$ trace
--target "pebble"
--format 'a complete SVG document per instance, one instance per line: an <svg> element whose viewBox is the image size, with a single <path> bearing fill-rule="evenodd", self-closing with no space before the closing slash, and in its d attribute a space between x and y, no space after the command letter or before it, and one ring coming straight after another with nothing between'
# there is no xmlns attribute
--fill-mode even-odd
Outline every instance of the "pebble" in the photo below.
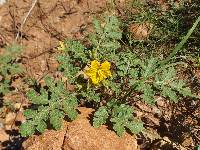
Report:
<svg viewBox="0 0 200 150"><path fill-rule="evenodd" d="M6 115L5 120L5 124L8 125L12 124L16 116L16 114L12 112L10 112Z"/></svg>
<svg viewBox="0 0 200 150"><path fill-rule="evenodd" d="M9 136L5 131L5 130L0 129L0 142L8 141L9 140Z"/></svg>
<svg viewBox="0 0 200 150"><path fill-rule="evenodd" d="M0 0L0 5L3 5L6 1L7 0Z"/></svg>
<svg viewBox="0 0 200 150"><path fill-rule="evenodd" d="M19 110L21 106L21 103L15 103L14 105L15 109Z"/></svg>

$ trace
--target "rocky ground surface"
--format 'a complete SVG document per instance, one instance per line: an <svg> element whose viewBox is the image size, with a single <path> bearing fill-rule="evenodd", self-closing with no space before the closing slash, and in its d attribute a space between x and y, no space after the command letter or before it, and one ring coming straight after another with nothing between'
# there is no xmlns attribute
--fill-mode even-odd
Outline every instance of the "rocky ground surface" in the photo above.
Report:
<svg viewBox="0 0 200 150"><path fill-rule="evenodd" d="M65 124L62 130L58 131L50 130L39 136L35 135L30 138L23 143L23 149L28 150L61 150L59 149L68 150L122 150L137 150L138 146L137 142L136 137L126 133L123 137L121 137L117 136L115 132L111 130L109 130L107 126L103 126L99 128L94 128L91 124L91 120L90 116L91 116L94 110L87 108L79 108L80 113L77 119L71 123L67 122L63 123Z"/></svg>
<svg viewBox="0 0 200 150"><path fill-rule="evenodd" d="M177 150L192 149L198 143L200 143L200 127L198 118L200 118L200 103L189 99L186 99L176 104L172 104L166 100L164 101L158 96L156 106L150 107L141 102L134 104L135 108L135 115L143 121L147 130L136 136L128 134L120 138L112 131L108 127L104 126L98 129L93 128L90 122L91 120L90 115L93 109L80 108L80 115L78 119L70 123L66 121L62 130L58 131L49 130L41 135L35 135L27 139L21 137L18 132L19 126L25 119L23 115L23 111L29 104L24 92L29 88L24 84L23 77L32 78L40 82L45 75L50 74L53 76L57 76L56 70L58 65L54 56L58 53L56 47L58 46L58 42L68 38L78 39L85 43L84 39L92 30L92 26L91 22L93 17L103 14L109 14L110 6L106 0L51 0L51 3L47 0L38 0L31 13L27 16L27 14L34 2L29 0L11 0L0 6L0 55L6 45L10 45L16 40L23 48L23 52L20 58L21 65L25 68L26 74L21 75L13 81L13 86L17 89L22 89L25 91L18 91L14 94L7 95L4 97L0 97L0 105L2 108L0 114L0 149L17 150L21 148L31 150L42 149L46 150L51 149L81 150L106 149L113 150L117 149L122 150L148 149L157 150L158 148L165 149L179 149ZM124 13L124 0L116 0L117 15L125 18ZM135 25L133 25L135 38L140 39L147 36L148 32L147 29L135 29ZM2 106L3 100L13 99L12 100L14 110L8 107ZM25 17L27 20L23 23ZM196 76L199 77L198 73Z"/></svg>

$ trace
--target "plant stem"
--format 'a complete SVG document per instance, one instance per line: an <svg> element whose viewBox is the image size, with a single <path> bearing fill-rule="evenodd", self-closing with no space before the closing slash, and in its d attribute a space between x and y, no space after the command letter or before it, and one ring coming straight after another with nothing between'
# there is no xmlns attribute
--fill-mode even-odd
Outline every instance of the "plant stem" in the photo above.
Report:
<svg viewBox="0 0 200 150"><path fill-rule="evenodd" d="M194 31L200 21L200 15L196 20L192 27L192 29L191 27L187 34L182 40L174 49L172 52L165 60L161 61L161 66L169 62L171 58L175 55L176 55L177 52L180 51L183 46L187 41L191 35Z"/></svg>

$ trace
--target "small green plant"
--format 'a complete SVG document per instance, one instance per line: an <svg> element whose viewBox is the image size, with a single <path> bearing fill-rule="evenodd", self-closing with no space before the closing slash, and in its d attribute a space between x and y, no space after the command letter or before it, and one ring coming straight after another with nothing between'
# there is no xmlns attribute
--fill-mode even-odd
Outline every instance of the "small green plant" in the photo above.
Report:
<svg viewBox="0 0 200 150"><path fill-rule="evenodd" d="M33 89L28 92L27 96L33 105L34 106L30 109L26 109L24 113L25 117L26 117L27 121L20 126L20 131L22 136L29 136L33 134L37 131L40 132L44 132L44 131L47 127L47 120L51 124L53 128L57 130L61 128L63 119L66 115L73 121L76 117L78 113L76 110L77 105L78 105L76 97L72 94L66 91L65 87L63 82L59 81L55 81L51 78L46 76L45 80L46 86L40 89L40 91L33 90Z"/></svg>
<svg viewBox="0 0 200 150"><path fill-rule="evenodd" d="M119 103L119 102L112 100L108 102L106 106L102 106L95 112L93 120L93 126L98 128L99 127L103 124L106 124L108 119L109 119L112 124L113 124L113 128L119 136L122 136L126 130L126 128L130 130L132 133L137 134L143 129L143 124L138 120L133 118L133 108L128 105Z"/></svg>
<svg viewBox="0 0 200 150"><path fill-rule="evenodd" d="M67 40L62 43L58 49L59 49L61 53L58 58L60 65L59 69L67 79L67 84L75 85L75 91L71 93L65 89L62 82L55 83L52 79L47 78L46 83L47 87L41 88L40 91L31 90L27 95L35 107L32 108L25 111L25 116L27 117L27 121L21 126L21 133L24 137L32 134L36 131L43 132L47 127L47 123L48 119L55 129L59 129L63 118L66 115L73 120L77 116L76 108L78 104L77 102L84 101L90 102L91 106L96 109L93 119L93 127L99 127L103 124L111 124L113 128L119 136L122 136L125 131L128 130L135 134L139 133L143 128L143 123L137 118L133 116L134 109L129 104L139 99L152 106L156 102L154 96L159 95L169 99L173 102L177 102L182 97L191 96L189 97L199 98L193 95L184 81L178 79L176 72L176 67L179 65L187 65L183 62L172 62L168 56L166 60L151 56L145 59L137 56L133 51L122 44L122 31L120 30L121 24L119 20L113 16L107 16L103 22L96 19L93 21L95 32L89 36L90 46L86 47L78 41L72 40ZM181 48L191 34L191 30L189 33L177 47L173 51L170 57L173 57ZM192 28L195 28L199 21L198 19Z"/></svg>
<svg viewBox="0 0 200 150"><path fill-rule="evenodd" d="M4 95L10 91L11 91L11 85L13 77L18 74L22 72L23 70L19 65L17 61L17 58L21 51L21 47L19 45L15 44L12 45L6 48L2 55L0 55L0 94Z"/></svg>

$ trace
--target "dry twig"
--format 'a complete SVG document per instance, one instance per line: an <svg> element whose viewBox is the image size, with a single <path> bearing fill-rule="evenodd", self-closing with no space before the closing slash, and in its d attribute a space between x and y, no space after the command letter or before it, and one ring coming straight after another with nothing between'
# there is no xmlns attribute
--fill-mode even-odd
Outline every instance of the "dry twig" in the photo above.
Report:
<svg viewBox="0 0 200 150"><path fill-rule="evenodd" d="M31 13L36 4L38 0L34 0L34 2L33 2L31 7L28 12L24 18L20 28L17 33L15 40L16 40L16 42L19 37L20 32L22 31L23 27L26 22L27 19Z"/></svg>

